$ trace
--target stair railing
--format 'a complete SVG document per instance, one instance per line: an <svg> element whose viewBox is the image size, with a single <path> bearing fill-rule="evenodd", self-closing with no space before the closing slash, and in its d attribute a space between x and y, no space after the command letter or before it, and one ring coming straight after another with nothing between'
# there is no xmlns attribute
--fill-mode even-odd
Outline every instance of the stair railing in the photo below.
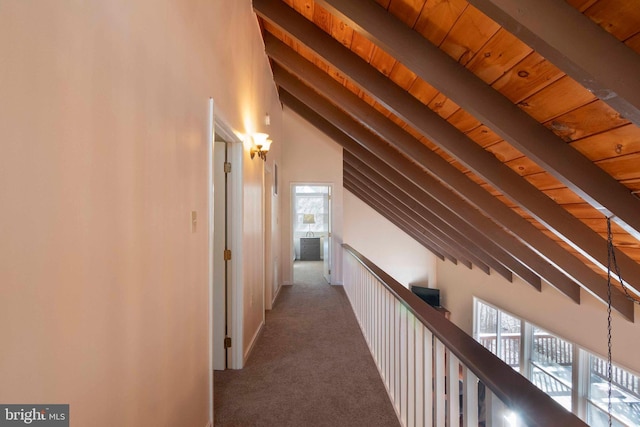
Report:
<svg viewBox="0 0 640 427"><path fill-rule="evenodd" d="M561 427L587 426L584 422L567 410L447 319L350 246L343 244L345 250L343 283L346 292L402 426L470 427L485 426L522 426Z"/></svg>

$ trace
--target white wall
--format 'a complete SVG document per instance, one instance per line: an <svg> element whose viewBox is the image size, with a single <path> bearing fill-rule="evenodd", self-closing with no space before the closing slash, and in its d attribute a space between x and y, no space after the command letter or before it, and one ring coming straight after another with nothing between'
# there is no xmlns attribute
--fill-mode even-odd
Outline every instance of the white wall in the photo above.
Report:
<svg viewBox="0 0 640 427"><path fill-rule="evenodd" d="M0 2L0 145L0 325L0 401L6 403L70 403L73 425L112 426L206 426L209 406L208 289L208 98L214 97L217 113L239 133L258 131L265 112L271 113L275 145L279 141L280 111L250 1L196 0L112 0L103 2L8 0ZM264 247L253 244L260 234L261 200L245 203L248 224L247 257L261 254ZM262 317L262 308L256 303L257 275L249 271L247 316ZM263 183L256 163L245 171L250 193ZM190 231L190 211L198 211L199 223L195 234Z"/></svg>
<svg viewBox="0 0 640 427"><path fill-rule="evenodd" d="M434 287L436 283L436 257L429 251L350 192L345 189L344 196L344 241L373 262L399 282L407 287L412 284Z"/></svg>
<svg viewBox="0 0 640 427"><path fill-rule="evenodd" d="M336 143L291 110L285 108L283 116L284 136L282 159L281 212L280 217L282 221L281 232L282 249L281 253L282 277L283 283L292 283L292 274L293 240L292 236L291 213L292 209L291 184L296 183L313 183L332 184L332 209L333 263L332 280L334 284L341 284L342 276L342 253L341 246L343 239L343 221L342 148Z"/></svg>
<svg viewBox="0 0 640 427"><path fill-rule="evenodd" d="M472 335L473 315L473 296L478 297L500 308L535 324L600 355L606 356L607 352L606 306L585 292L581 292L582 303L578 305L545 283L540 293L517 277L510 283L500 276L494 273L489 276L477 269L471 270L438 260L437 265L438 286L442 291L442 304L451 311L451 320L468 333ZM636 372L640 372L640 359L636 356L640 350L640 325L631 323L614 312L613 317L613 357L614 361ZM636 319L640 319L640 311L636 305Z"/></svg>

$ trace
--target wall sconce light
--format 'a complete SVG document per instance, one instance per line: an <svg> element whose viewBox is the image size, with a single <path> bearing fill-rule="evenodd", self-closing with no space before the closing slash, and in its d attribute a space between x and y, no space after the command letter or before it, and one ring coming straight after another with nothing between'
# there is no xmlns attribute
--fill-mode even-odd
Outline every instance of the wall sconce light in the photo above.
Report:
<svg viewBox="0 0 640 427"><path fill-rule="evenodd" d="M256 154L262 159L266 162L266 156L268 151L269 151L272 140L268 139L269 135L265 133L254 133L252 136L253 144L250 151L250 156L252 160Z"/></svg>

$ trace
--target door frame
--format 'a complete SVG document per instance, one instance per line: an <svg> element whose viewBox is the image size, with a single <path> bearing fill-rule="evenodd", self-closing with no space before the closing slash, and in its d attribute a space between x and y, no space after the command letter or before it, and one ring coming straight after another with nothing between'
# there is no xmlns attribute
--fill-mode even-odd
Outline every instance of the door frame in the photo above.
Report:
<svg viewBox="0 0 640 427"><path fill-rule="evenodd" d="M293 266L295 259L294 227L295 207L295 187L300 186L321 186L329 188L329 193L333 198L334 182L318 181L297 181L295 182L290 182L289 195L290 217L290 221L288 233L289 237L289 242L291 249L288 257L289 271L291 283L295 283L294 276L294 270ZM333 246L333 235L330 239L329 262L332 272L330 285L333 285L333 275L335 263L335 252ZM329 203L329 223L333 226L334 210L334 203Z"/></svg>
<svg viewBox="0 0 640 427"><path fill-rule="evenodd" d="M224 346L224 340L220 341L219 336L214 340L214 328L213 315L219 310L225 311L225 303L224 298L214 298L213 267L213 244L214 236L213 223L216 209L213 205L213 175L214 171L213 142L217 133L227 144L228 150L228 160L232 165L231 171L229 175L228 196L228 247L232 253L232 257L229 263L228 286L226 322L228 326L227 335L231 337L232 343L231 349L227 353L229 369L241 369L243 365L242 345L243 341L242 333L243 327L243 302L242 247L242 238L243 232L242 223L243 201L242 197L243 175L243 142L220 116L215 115L215 108L213 108L213 125L210 149L210 173L209 182L211 187L209 220L211 225L209 262L210 266L210 310L209 317L211 333L210 337L211 343L210 356L211 372L213 376L214 356L214 346Z"/></svg>

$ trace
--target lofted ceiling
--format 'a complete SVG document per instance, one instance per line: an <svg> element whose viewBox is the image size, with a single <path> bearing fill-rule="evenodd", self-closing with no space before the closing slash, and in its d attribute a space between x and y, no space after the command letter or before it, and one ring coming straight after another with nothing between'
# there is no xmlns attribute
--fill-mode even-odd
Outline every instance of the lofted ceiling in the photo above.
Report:
<svg viewBox="0 0 640 427"><path fill-rule="evenodd" d="M631 322L640 290L640 60L640 4L639 0L324 0L253 0L282 103L316 126L344 148L344 186L443 260L499 274L511 281L514 274L539 290L545 281L577 304L582 289L607 304L608 217L611 225L616 263L622 274L626 288L613 280L612 308Z"/></svg>

